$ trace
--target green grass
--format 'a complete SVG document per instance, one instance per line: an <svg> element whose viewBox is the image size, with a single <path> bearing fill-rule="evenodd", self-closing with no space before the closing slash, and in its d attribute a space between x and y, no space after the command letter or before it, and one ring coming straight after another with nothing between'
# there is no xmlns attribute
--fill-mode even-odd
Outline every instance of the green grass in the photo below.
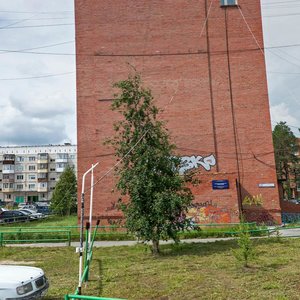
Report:
<svg viewBox="0 0 300 300"><path fill-rule="evenodd" d="M83 286L83 294L87 295L133 299L260 299L299 299L300 279L300 239L283 239L279 241L275 239L259 239L254 241L257 257L255 261L250 261L250 268L244 268L238 263L233 254L233 250L237 247L236 241L223 241L206 244L184 244L163 246L161 256L154 258L146 246L100 248L95 248L91 271L90 281L87 286ZM31 262L35 265L44 269L50 281L50 288L45 299L62 299L64 294L74 292L76 288L78 279L78 257L73 248L15 248L5 247L0 250L0 263L9 260L25 262Z"/></svg>

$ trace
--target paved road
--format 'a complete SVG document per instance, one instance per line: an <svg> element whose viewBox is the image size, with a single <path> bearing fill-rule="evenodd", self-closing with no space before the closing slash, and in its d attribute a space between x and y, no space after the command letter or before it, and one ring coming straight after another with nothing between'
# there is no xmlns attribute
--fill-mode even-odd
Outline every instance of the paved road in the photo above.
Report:
<svg viewBox="0 0 300 300"><path fill-rule="evenodd" d="M103 247L124 246L133 246L139 243L136 241L95 241L94 247ZM5 246L16 247L66 247L68 243L40 243L36 244L8 244ZM209 243L219 241L224 241L233 239L235 238L209 238L201 239L185 239L180 242L187 243ZM300 237L300 228L293 229L280 229L279 233L281 237ZM79 242L72 242L70 247L79 247ZM175 243L171 240L169 241L161 241L161 244L170 244ZM271 236L276 236L276 232L272 232Z"/></svg>
<svg viewBox="0 0 300 300"><path fill-rule="evenodd" d="M279 230L280 236L285 237L300 237L300 228L296 228L292 229L281 229L280 232Z"/></svg>

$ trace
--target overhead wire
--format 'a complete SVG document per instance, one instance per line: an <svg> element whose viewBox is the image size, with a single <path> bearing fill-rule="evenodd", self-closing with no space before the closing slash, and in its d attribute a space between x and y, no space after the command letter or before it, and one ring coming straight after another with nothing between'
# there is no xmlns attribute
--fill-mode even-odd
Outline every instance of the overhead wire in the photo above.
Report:
<svg viewBox="0 0 300 300"><path fill-rule="evenodd" d="M21 77L5 78L0 78L0 81L11 81L20 80L35 79L44 78L60 76L64 75L75 74L75 72L65 72L63 73L49 74L33 76L25 77Z"/></svg>
<svg viewBox="0 0 300 300"><path fill-rule="evenodd" d="M52 44L47 45L43 46L34 47L21 49L17 50L7 50L9 49L0 50L0 54L9 53L17 53L25 51L34 50L38 49L47 48L63 45L72 43L76 42L73 40L72 41L68 41Z"/></svg>
<svg viewBox="0 0 300 300"><path fill-rule="evenodd" d="M31 28L48 27L65 26L76 25L73 23L60 23L58 24L49 24L31 25L21 26L5 27L0 27L0 30L4 30L5 28L5 30L14 29L24 29Z"/></svg>

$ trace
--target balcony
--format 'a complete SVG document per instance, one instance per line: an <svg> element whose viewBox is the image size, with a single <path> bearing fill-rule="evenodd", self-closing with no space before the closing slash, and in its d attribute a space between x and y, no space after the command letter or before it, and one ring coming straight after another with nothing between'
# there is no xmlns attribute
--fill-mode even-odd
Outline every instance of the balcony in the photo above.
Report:
<svg viewBox="0 0 300 300"><path fill-rule="evenodd" d="M68 162L68 158L57 158L56 161L58 163L67 163Z"/></svg>
<svg viewBox="0 0 300 300"><path fill-rule="evenodd" d="M14 190L14 187L2 187L2 192L6 193L10 193L14 192L15 188Z"/></svg>
<svg viewBox="0 0 300 300"><path fill-rule="evenodd" d="M37 161L37 163L46 164L48 163L48 154L46 153L42 153L44 154L38 154Z"/></svg>
<svg viewBox="0 0 300 300"><path fill-rule="evenodd" d="M42 173L48 173L48 164L44 163L39 163L37 167L37 173L41 174Z"/></svg>
<svg viewBox="0 0 300 300"><path fill-rule="evenodd" d="M2 172L4 174L14 174L15 172L15 170L13 169L3 169Z"/></svg>
<svg viewBox="0 0 300 300"><path fill-rule="evenodd" d="M45 171L45 173L39 173L37 179L38 182L47 182L48 180L48 175Z"/></svg>
<svg viewBox="0 0 300 300"><path fill-rule="evenodd" d="M5 183L14 183L14 178L8 178L4 179L3 177L2 182Z"/></svg>
<svg viewBox="0 0 300 300"><path fill-rule="evenodd" d="M47 192L47 184L38 184L37 191L38 192Z"/></svg>
<svg viewBox="0 0 300 300"><path fill-rule="evenodd" d="M38 182L46 182L49 180L46 178L38 178Z"/></svg>
<svg viewBox="0 0 300 300"><path fill-rule="evenodd" d="M3 164L15 164L15 155L4 155L3 158Z"/></svg>

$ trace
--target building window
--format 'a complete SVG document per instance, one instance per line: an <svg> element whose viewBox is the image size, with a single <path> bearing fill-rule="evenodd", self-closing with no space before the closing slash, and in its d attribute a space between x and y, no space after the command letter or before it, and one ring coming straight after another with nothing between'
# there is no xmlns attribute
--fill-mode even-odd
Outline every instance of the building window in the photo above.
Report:
<svg viewBox="0 0 300 300"><path fill-rule="evenodd" d="M23 156L17 156L17 162L24 162L24 160L25 160Z"/></svg>
<svg viewBox="0 0 300 300"><path fill-rule="evenodd" d="M53 172L56 170L54 168L50 168L50 171Z"/></svg>
<svg viewBox="0 0 300 300"><path fill-rule="evenodd" d="M28 186L30 190L36 189L35 188L35 184L29 184Z"/></svg>
<svg viewBox="0 0 300 300"><path fill-rule="evenodd" d="M16 171L23 171L24 170L24 166L22 165L16 165L15 167Z"/></svg>
<svg viewBox="0 0 300 300"><path fill-rule="evenodd" d="M23 180L24 178L24 176L22 175L17 175L16 178L18 180Z"/></svg>
<svg viewBox="0 0 300 300"><path fill-rule="evenodd" d="M37 159L33 156L31 157L29 157L29 161L35 161Z"/></svg>
<svg viewBox="0 0 300 300"><path fill-rule="evenodd" d="M17 190L22 190L23 188L23 184L17 184L16 187Z"/></svg>
<svg viewBox="0 0 300 300"><path fill-rule="evenodd" d="M36 166L34 165L29 165L28 170L30 171L34 171L36 168Z"/></svg>
<svg viewBox="0 0 300 300"><path fill-rule="evenodd" d="M50 178L51 181L55 181L57 179L55 178Z"/></svg>
<svg viewBox="0 0 300 300"><path fill-rule="evenodd" d="M235 0L221 0L220 3L221 6L237 6L238 4L237 2L239 1Z"/></svg>
<svg viewBox="0 0 300 300"><path fill-rule="evenodd" d="M36 180L36 175L34 174L29 174L28 176L28 180Z"/></svg>

